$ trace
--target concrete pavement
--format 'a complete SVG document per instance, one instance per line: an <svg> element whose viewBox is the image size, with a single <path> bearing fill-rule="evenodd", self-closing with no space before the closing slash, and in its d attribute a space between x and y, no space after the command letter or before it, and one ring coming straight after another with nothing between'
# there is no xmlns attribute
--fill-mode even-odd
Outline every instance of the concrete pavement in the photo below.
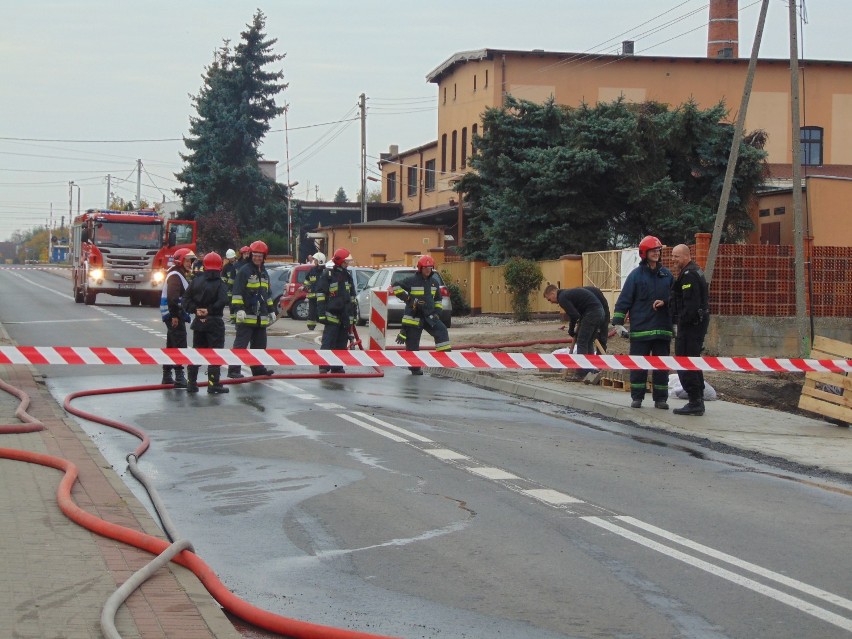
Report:
<svg viewBox="0 0 852 639"><path fill-rule="evenodd" d="M0 554L4 568L3 585L0 589L0 625L13 637L100 638L99 615L105 600L129 575L152 559L148 554L88 532L67 519L58 508L55 495L62 473L51 468L0 458ZM651 407L631 410L629 393L562 380L560 376L523 376L514 371L499 372L434 369L429 373L443 375L508 393L726 445L741 451L751 451L827 472L831 478L852 489L852 431L815 419L721 401L709 402L704 417L682 417ZM163 538L161 530L98 451L97 446L51 397L34 368L27 366L0 366L0 378L30 395L30 413L44 424L45 430L33 433L0 435L0 446L65 457L80 468L80 477L72 496L83 509L119 524ZM193 574L171 563L130 598L117 617L117 629L125 638L236 638L241 636ZM0 390L0 425L21 423L15 415L19 399ZM681 405L681 400L671 400L672 407Z"/></svg>

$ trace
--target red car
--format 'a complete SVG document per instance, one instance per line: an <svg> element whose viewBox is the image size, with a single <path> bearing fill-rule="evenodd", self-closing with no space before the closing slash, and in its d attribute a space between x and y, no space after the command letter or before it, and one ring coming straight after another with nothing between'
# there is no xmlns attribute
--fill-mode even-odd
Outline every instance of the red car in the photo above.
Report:
<svg viewBox="0 0 852 639"><path fill-rule="evenodd" d="M308 316L308 308L307 291L303 290L305 279L313 265L304 264L293 267L290 271L289 278L285 284L283 292L278 303L281 315L287 314L293 319L305 321ZM363 267L350 267L356 287L356 293L363 289L371 275L375 272L375 269Z"/></svg>

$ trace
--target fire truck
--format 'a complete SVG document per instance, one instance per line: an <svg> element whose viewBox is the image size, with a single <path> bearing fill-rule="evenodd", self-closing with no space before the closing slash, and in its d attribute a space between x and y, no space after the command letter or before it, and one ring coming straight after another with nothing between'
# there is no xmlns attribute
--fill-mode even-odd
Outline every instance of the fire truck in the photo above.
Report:
<svg viewBox="0 0 852 639"><path fill-rule="evenodd" d="M74 301L78 303L94 304L99 293L128 298L132 306L147 305L153 307L159 306L162 285L171 255L179 248L195 249L197 231L195 222L187 220L165 220L153 209L123 211L100 209L90 209L74 219L72 223L70 257L73 272L72 281Z"/></svg>

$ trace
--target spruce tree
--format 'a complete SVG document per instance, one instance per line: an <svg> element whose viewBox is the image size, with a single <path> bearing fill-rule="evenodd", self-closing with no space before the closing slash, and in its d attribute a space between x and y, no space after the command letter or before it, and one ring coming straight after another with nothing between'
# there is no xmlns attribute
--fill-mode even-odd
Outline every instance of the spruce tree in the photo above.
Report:
<svg viewBox="0 0 852 639"><path fill-rule="evenodd" d="M259 147L270 128L270 121L285 110L276 104L275 97L288 86L282 82L284 71L266 71L268 66L281 60L284 56L271 51L277 40L268 38L264 32L266 16L259 10L232 51L227 41L215 54L213 63L207 69L199 95L192 97L197 115L190 120L190 135L183 139L189 152L181 155L186 165L175 177L185 186L175 190L184 202L184 217L204 223L204 217L218 210L232 211L243 236L265 229L286 233L286 193L283 187L262 174L258 165L260 158Z"/></svg>

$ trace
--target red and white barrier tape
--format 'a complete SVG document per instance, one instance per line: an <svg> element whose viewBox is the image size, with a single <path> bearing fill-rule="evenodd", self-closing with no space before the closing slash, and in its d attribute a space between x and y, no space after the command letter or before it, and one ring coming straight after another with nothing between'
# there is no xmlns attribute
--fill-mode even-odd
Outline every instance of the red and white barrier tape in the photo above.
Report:
<svg viewBox="0 0 852 639"><path fill-rule="evenodd" d="M246 365L321 366L409 367L415 366L469 369L557 369L684 370L758 372L795 372L852 373L852 360L837 359L829 360L729 357L698 357L607 355L585 355L518 353L483 353L467 351L435 352L431 351L329 350L289 350L277 349L261 350L74 347L0 346L0 364L71 365Z"/></svg>

